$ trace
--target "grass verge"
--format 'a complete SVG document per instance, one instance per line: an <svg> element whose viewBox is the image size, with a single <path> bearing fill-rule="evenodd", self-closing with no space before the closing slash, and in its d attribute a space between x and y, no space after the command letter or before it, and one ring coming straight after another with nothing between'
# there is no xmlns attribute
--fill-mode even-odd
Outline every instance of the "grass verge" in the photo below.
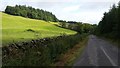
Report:
<svg viewBox="0 0 120 68"><path fill-rule="evenodd" d="M107 41L117 47L120 48L120 40L118 39L109 38L104 36L96 36Z"/></svg>
<svg viewBox="0 0 120 68"><path fill-rule="evenodd" d="M77 58L80 56L84 49L88 40L88 36L86 37L72 48L73 49L69 49L65 54L61 54L59 58L58 56L58 63L57 61L54 65L53 63L53 66L72 66Z"/></svg>
<svg viewBox="0 0 120 68"><path fill-rule="evenodd" d="M104 39L106 40L117 47L120 48L120 40L116 40L107 38Z"/></svg>

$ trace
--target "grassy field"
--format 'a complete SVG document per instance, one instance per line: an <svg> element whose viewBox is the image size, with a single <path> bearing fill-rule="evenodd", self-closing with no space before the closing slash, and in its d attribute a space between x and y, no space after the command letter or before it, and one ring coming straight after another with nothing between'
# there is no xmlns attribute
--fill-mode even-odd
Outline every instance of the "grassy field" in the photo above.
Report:
<svg viewBox="0 0 120 68"><path fill-rule="evenodd" d="M10 43L15 42L28 41L32 39L42 38L56 36L63 34L76 34L76 32L71 30L66 29L58 27L54 25L56 23L52 22L47 22L40 20L31 19L18 16L14 16L3 13L0 12L1 15L2 13L2 30L1 28L2 32L2 41L3 45L6 45Z"/></svg>

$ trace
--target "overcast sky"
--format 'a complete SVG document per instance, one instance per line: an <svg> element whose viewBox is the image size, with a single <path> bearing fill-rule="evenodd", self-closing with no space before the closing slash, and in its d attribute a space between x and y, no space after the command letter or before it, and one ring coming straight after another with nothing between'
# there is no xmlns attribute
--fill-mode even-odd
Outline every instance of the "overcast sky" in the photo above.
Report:
<svg viewBox="0 0 120 68"><path fill-rule="evenodd" d="M97 24L98 24L102 17L103 17L103 13L105 12L109 12L108 11L113 4L116 4L120 1L118 0L1 0L0 3L0 11L4 11L7 5L14 6L17 4L17 5L21 5L32 6L32 7L41 9L49 11L56 15L57 18L61 20L74 21L78 21L86 23Z"/></svg>

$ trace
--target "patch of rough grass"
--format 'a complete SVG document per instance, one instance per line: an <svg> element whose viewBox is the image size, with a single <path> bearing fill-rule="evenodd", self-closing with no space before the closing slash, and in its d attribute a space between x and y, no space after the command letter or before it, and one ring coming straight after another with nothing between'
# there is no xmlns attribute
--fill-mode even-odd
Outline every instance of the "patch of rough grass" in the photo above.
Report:
<svg viewBox="0 0 120 68"><path fill-rule="evenodd" d="M88 37L85 38L76 45L71 49L66 52L67 53L63 54L59 57L58 56L59 59L57 60L59 61L54 64L52 65L59 66L72 66L77 58L80 56L84 49L88 40Z"/></svg>
<svg viewBox="0 0 120 68"><path fill-rule="evenodd" d="M120 48L120 40L115 39L111 38L109 38L102 36L96 36L98 37L105 40L119 48Z"/></svg>
<svg viewBox="0 0 120 68"><path fill-rule="evenodd" d="M25 31L32 32L36 32L32 29L28 29Z"/></svg>

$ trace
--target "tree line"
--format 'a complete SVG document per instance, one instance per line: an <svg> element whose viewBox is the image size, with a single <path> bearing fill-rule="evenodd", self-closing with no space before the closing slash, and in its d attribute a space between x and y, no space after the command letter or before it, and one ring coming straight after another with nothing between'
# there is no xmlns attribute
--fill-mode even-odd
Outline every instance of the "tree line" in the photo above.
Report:
<svg viewBox="0 0 120 68"><path fill-rule="evenodd" d="M78 23L75 21L71 21L59 20L59 22L70 23Z"/></svg>
<svg viewBox="0 0 120 68"><path fill-rule="evenodd" d="M51 13L53 12L44 11L46 10L32 8L31 6L26 7L25 5L20 6L22 5L17 5L15 6L7 6L5 10L5 14L6 13L13 15L22 16L28 18L36 19L48 21L53 21L54 22L58 21L58 20L54 14Z"/></svg>
<svg viewBox="0 0 120 68"><path fill-rule="evenodd" d="M97 30L97 34L106 36L107 37L116 39L120 39L120 1L118 4L118 6L117 6L114 4L109 11L110 12L105 12L103 17L101 21L99 22L96 32Z"/></svg>
<svg viewBox="0 0 120 68"><path fill-rule="evenodd" d="M59 21L60 27L70 29L76 31L81 34L84 33L94 33L95 32L95 28L98 26L96 24L92 24L79 22L71 21L65 22L67 21L61 21L60 23Z"/></svg>

